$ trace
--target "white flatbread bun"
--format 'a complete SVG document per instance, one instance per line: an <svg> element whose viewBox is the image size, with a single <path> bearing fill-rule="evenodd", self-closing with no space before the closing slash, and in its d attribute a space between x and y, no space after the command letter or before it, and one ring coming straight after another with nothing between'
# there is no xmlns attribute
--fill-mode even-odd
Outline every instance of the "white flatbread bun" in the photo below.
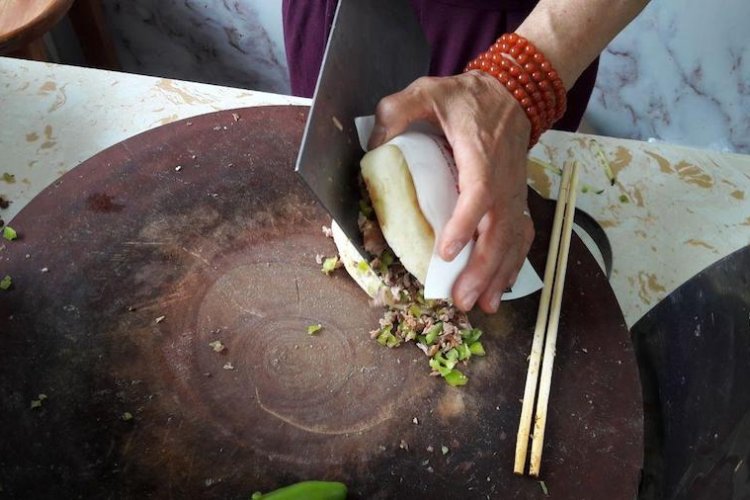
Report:
<svg viewBox="0 0 750 500"><path fill-rule="evenodd" d="M385 240L406 269L424 285L436 238L433 229L421 211L411 175L405 157L396 145L385 144L367 153L361 161L361 171L377 218Z"/></svg>

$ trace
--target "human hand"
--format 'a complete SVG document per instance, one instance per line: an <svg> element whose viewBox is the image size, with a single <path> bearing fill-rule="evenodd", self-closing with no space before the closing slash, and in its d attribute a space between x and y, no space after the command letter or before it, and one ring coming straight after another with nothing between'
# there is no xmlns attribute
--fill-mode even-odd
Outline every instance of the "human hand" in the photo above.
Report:
<svg viewBox="0 0 750 500"><path fill-rule="evenodd" d="M534 237L533 223L528 214L526 157L531 125L524 111L511 94L493 77L477 70L459 75L439 78L427 77L418 79L402 91L382 99L376 108L376 122L369 144L370 148L377 147L405 131L413 122L423 120L441 128L452 147L459 174L459 197L454 213L441 234L438 249L442 259L452 260L476 233L477 240L467 265L453 287L453 302L462 310L469 311L477 302L486 313L497 312L503 292L514 283Z"/></svg>

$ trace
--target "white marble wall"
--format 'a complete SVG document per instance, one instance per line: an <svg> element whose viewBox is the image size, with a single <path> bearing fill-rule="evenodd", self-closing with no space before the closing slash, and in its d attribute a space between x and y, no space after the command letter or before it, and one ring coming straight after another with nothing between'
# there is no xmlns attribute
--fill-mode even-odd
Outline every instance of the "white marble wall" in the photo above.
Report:
<svg viewBox="0 0 750 500"><path fill-rule="evenodd" d="M750 0L723 0L719 2L700 0L653 0L644 12L612 42L602 57L597 85L586 115L587 121L598 134L638 139L653 139L725 151L750 153ZM124 70L133 72L282 93L289 91L281 23L281 0L103 0Z"/></svg>
<svg viewBox="0 0 750 500"><path fill-rule="evenodd" d="M596 88L587 112L587 120L596 131L604 135L641 139L653 138L675 143L726 151L750 153L750 0L707 1L703 0L653 0L644 12L612 42L602 57Z"/></svg>
<svg viewBox="0 0 750 500"><path fill-rule="evenodd" d="M121 65L124 71L280 93L289 93L289 86L281 24L281 0L102 0L107 21L112 32Z"/></svg>

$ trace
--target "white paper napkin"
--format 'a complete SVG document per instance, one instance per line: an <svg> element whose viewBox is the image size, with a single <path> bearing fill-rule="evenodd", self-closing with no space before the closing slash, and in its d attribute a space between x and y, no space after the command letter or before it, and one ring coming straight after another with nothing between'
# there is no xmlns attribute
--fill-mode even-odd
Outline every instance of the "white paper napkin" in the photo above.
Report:
<svg viewBox="0 0 750 500"><path fill-rule="evenodd" d="M426 299L450 299L454 283L468 262L475 242L470 241L461 251L454 260L447 262L440 257L437 250L437 244L443 229L452 215L458 199L458 174L456 165L446 139L437 133L428 125L414 126L388 143L397 146L405 157L414 185L419 205L425 217L432 227L436 238L436 243L427 272L424 294ZM526 258L514 287L503 295L502 300L510 300L528 295L542 288L543 282ZM374 124L374 116L356 117L355 122L361 147L365 152Z"/></svg>

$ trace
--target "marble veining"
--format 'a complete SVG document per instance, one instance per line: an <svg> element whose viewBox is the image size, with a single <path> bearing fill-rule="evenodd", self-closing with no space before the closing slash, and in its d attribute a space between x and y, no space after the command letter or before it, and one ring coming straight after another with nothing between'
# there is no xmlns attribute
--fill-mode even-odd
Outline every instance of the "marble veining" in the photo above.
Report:
<svg viewBox="0 0 750 500"><path fill-rule="evenodd" d="M234 1L226 0L200 1L194 0L103 0L108 25L111 29L122 67L124 71L279 93L289 93L288 75L281 31L281 0L267 0Z"/></svg>
<svg viewBox="0 0 750 500"><path fill-rule="evenodd" d="M750 153L750 28L750 3L746 0L725 0L719 4L697 0L674 2L654 0L635 21L612 42L602 56L596 87L585 117L597 132L605 135L646 140L651 139L724 151Z"/></svg>

